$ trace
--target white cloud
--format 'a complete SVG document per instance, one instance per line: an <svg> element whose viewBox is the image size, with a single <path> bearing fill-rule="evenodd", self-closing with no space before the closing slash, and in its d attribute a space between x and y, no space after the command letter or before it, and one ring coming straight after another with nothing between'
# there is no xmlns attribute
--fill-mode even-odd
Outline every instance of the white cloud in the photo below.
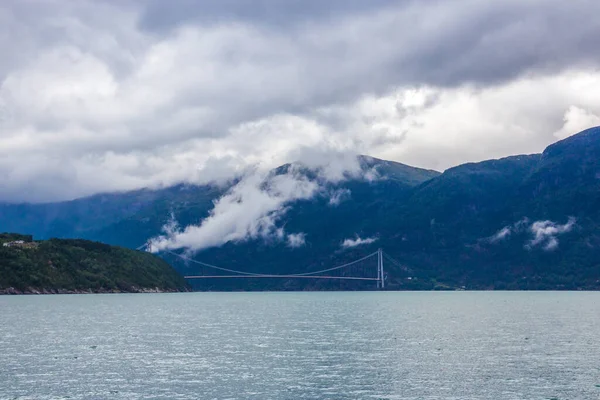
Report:
<svg viewBox="0 0 600 400"><path fill-rule="evenodd" d="M598 126L600 125L600 117L586 109L584 109L574 106L570 106L563 116L564 124L562 128L554 133L554 136L560 139L563 139L576 133L591 127Z"/></svg>
<svg viewBox="0 0 600 400"><path fill-rule="evenodd" d="M337 189L329 193L329 200L328 204L334 207L338 205L351 197L351 191L348 189Z"/></svg>
<svg viewBox="0 0 600 400"><path fill-rule="evenodd" d="M304 246L306 242L305 239L306 235L303 233L296 233L294 234L289 234L287 237L287 245L292 248L298 248Z"/></svg>
<svg viewBox="0 0 600 400"><path fill-rule="evenodd" d="M384 159L397 160L410 165L440 170L469 161L478 161L518 154L538 153L557 139L553 133L564 126L560 118L568 106L576 102L590 112L600 113L600 71L568 71L554 76L530 76L514 80L508 83L489 87L475 87L467 85L454 88L420 87L421 95L434 99L428 102L405 105L405 97L416 92L411 88L400 88L384 96L372 97L367 96L350 107L336 110L343 115L338 118L344 121L343 129L350 134L356 135L356 141L372 155ZM585 122L582 118L577 126L566 127L572 134L597 124L592 117ZM544 99L543 104L534 99Z"/></svg>
<svg viewBox="0 0 600 400"><path fill-rule="evenodd" d="M359 237L357 235L355 239L349 239L351 238L345 239L342 243L342 247L345 248L349 248L367 244L369 244L373 243L378 240L378 239L374 237L364 238L364 239Z"/></svg>
<svg viewBox="0 0 600 400"><path fill-rule="evenodd" d="M561 225L555 222L548 220L536 221L532 223L526 217L510 226L506 226L490 237L485 239L491 243L495 243L504 240L513 234L528 232L532 234L533 238L526 243L525 248L530 249L539 246L548 251L555 250L559 245L558 235L570 232L576 224L576 218L569 217L567 223Z"/></svg>
<svg viewBox="0 0 600 400"><path fill-rule="evenodd" d="M528 228L529 222L529 218L525 217L510 226L506 226L501 229L493 235L485 239L491 243L495 243L506 239L510 236L515 233L519 233Z"/></svg>
<svg viewBox="0 0 600 400"><path fill-rule="evenodd" d="M559 244L559 242L556 236L569 232L570 232L575 225L577 219L570 217L567 223L562 225L556 223L552 221L544 220L546 221L536 221L531 225L530 230L534 237L528 244L529 247L542 246L546 250L553 250L557 248Z"/></svg>
<svg viewBox="0 0 600 400"><path fill-rule="evenodd" d="M164 235L151 239L149 248L154 252L170 249L183 248L193 251L220 246L228 242L244 241L250 239L260 239L281 241L286 240L289 247L299 247L305 244L305 233L288 234L277 224L287 211L287 206L294 201L310 199L316 196L323 196L331 200L331 184L351 177L357 179L369 179L370 169L362 170L356 157L345 153L338 154L331 152L328 157L329 163L298 163L290 164L287 170L278 173L262 171L258 169L250 171L223 196L215 202L209 216L197 225L190 225L182 229L172 219L163 229ZM340 196L346 195L346 190L332 191ZM316 177L307 177L316 172ZM344 163L347 168L339 168ZM354 165L359 166L356 171Z"/></svg>
<svg viewBox="0 0 600 400"><path fill-rule="evenodd" d="M190 225L181 230L167 230L167 234L150 240L152 252L168 249L184 248L194 251L216 246L232 241L243 241L249 239L265 238L281 239L284 233L275 223L286 213L286 204L292 201L311 198L316 192L318 188L318 184L293 173L283 175L267 176L257 173L247 176L234 186L231 191L216 201L214 207L209 216L198 225Z"/></svg>
<svg viewBox="0 0 600 400"><path fill-rule="evenodd" d="M512 231L511 227L507 226L498 231L498 232L489 238L489 242L494 243L503 240L506 238L511 235Z"/></svg>
<svg viewBox="0 0 600 400"><path fill-rule="evenodd" d="M544 250L551 251L556 249L557 247L558 249L559 242L557 238L553 236L551 236L547 238L547 241L545 245L544 246Z"/></svg>

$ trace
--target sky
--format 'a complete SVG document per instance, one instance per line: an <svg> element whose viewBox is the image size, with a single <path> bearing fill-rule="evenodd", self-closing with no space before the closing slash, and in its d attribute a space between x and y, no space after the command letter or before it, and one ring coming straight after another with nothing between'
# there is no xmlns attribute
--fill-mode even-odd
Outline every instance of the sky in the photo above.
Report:
<svg viewBox="0 0 600 400"><path fill-rule="evenodd" d="M104 192L167 186L178 182L203 183L224 181L247 171L264 171L292 160L318 166L364 154L440 171L461 163L542 151L547 145L600 122L600 3L596 0L451 0L325 0L146 0L2 0L0 10L0 202L41 202L63 200Z"/></svg>

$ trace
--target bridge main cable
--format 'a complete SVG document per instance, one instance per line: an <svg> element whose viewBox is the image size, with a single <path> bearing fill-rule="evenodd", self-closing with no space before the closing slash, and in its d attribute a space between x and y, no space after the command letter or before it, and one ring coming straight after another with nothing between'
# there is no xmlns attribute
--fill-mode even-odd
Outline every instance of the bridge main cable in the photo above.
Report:
<svg viewBox="0 0 600 400"><path fill-rule="evenodd" d="M377 255L377 251L357 260L338 266L326 269L304 273L296 274L263 274L236 270L224 268L192 259L168 250L163 251L167 253L175 256L187 261L218 270L226 272L235 273L242 275L260 277L306 277L317 274L336 270L344 268L355 264Z"/></svg>
<svg viewBox="0 0 600 400"><path fill-rule="evenodd" d="M355 261L331 268L326 269L318 271L296 274L292 274L290 275L297 276L304 276L315 275L321 273L327 272L340 269L346 267L350 266L365 260L376 255L378 253L376 252L373 253L368 255Z"/></svg>
<svg viewBox="0 0 600 400"><path fill-rule="evenodd" d="M402 264L385 252L382 253L385 258L393 264L401 269L406 272L413 272L412 269Z"/></svg>
<svg viewBox="0 0 600 400"><path fill-rule="evenodd" d="M180 258L186 261L202 265L207 267L212 268L226 272L236 273L238 274L245 275L256 276L265 275L256 273L240 271L224 268L209 264L186 257L174 252L168 250L164 250L164 252L171 254Z"/></svg>

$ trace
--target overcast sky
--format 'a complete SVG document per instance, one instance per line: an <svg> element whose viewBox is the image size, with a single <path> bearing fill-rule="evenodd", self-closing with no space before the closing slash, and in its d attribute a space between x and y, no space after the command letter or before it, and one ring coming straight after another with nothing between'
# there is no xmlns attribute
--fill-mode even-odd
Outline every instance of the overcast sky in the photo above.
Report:
<svg viewBox="0 0 600 400"><path fill-rule="evenodd" d="M465 162L542 151L548 144L600 122L600 2L596 0L454 0L325 0L102 0L3 0L0 4L0 201L47 201L72 198L100 192L166 185L183 181L200 183L225 179L250 167L265 169L295 160L318 164L330 159L332 154L367 154L416 166L441 170Z"/></svg>

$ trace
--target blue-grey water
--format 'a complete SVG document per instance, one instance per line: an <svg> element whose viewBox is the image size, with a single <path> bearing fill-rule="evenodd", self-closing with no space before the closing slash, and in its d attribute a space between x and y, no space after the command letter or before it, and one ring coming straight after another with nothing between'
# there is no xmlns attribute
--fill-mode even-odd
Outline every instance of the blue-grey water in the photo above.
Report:
<svg viewBox="0 0 600 400"><path fill-rule="evenodd" d="M600 399L600 293L578 292L549 292L339 293L211 293L106 295L0 296L0 399L415 399Z"/></svg>

